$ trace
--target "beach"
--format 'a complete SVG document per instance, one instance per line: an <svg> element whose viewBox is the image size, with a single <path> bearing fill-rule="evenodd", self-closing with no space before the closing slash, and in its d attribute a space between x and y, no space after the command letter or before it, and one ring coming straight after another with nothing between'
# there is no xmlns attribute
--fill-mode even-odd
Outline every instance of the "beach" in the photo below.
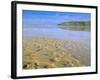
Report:
<svg viewBox="0 0 100 80"><path fill-rule="evenodd" d="M39 69L46 68L53 68L70 67L76 67L89 66L90 64L90 55L89 51L90 51L87 45L81 42L77 41L66 40L53 38L41 37L29 37L27 38L23 38L23 69L37 69L41 68Z"/></svg>
<svg viewBox="0 0 100 80"><path fill-rule="evenodd" d="M23 69L39 69L54 68L79 67L84 67L91 66L91 44L91 17L90 13L69 12L64 12L56 11L58 12L52 11L37 11L27 10L23 10L22 21L22 56L23 54L22 63Z"/></svg>

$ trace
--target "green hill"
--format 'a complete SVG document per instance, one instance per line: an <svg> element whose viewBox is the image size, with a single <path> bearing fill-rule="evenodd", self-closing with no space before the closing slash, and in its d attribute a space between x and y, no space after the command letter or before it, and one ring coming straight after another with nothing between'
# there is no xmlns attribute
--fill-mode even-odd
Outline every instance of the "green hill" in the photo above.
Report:
<svg viewBox="0 0 100 80"><path fill-rule="evenodd" d="M90 21L71 21L69 22L65 22L58 24L60 28L68 30L75 30L86 31L90 31L90 25L91 27Z"/></svg>

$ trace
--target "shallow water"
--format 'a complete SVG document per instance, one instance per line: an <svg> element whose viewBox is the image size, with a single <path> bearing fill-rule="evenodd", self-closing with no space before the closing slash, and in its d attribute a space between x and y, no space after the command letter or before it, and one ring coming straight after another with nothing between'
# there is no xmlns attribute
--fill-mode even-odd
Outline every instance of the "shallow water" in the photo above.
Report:
<svg viewBox="0 0 100 80"><path fill-rule="evenodd" d="M67 40L65 39L75 41L80 41L89 45L90 45L90 32L83 31L79 31L67 30L61 29L57 27L52 28L54 27L49 28L51 27L41 27L43 28L39 27L36 28L32 27L34 28L30 27L32 28L24 28L23 31L23 36L26 37L35 37L33 36L38 37L47 37L52 38L63 39Z"/></svg>
<svg viewBox="0 0 100 80"><path fill-rule="evenodd" d="M65 40L75 42L79 42L75 44L76 43L71 43L71 45L69 44L65 45L67 46L69 45L68 49L72 50L73 52L72 54L76 56L76 58L77 58L82 61L83 61L84 64L88 66L90 65L90 60L91 62L90 57L90 37L91 39L90 35L91 36L90 32L82 31L65 30L63 29L58 28L58 26L57 26L53 28L53 25L52 27L48 26L50 27L39 27L35 28L37 27L33 28L35 27L27 28L23 28L23 38L31 37L35 38L33 37L40 37L53 38Z"/></svg>

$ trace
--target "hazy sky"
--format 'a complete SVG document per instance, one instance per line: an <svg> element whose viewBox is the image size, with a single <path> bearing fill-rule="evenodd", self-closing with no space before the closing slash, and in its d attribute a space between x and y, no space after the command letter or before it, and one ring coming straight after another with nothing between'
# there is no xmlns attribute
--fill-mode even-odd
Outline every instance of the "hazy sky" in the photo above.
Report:
<svg viewBox="0 0 100 80"><path fill-rule="evenodd" d="M47 11L35 11L27 10L23 10L23 14L22 15L23 19L23 23L24 25L28 25L39 24L37 25L41 24L40 25L46 24L50 25L55 24L57 24L68 21L85 21L90 20L91 17L89 13L82 13L68 12L53 12L49 11L51 12Z"/></svg>

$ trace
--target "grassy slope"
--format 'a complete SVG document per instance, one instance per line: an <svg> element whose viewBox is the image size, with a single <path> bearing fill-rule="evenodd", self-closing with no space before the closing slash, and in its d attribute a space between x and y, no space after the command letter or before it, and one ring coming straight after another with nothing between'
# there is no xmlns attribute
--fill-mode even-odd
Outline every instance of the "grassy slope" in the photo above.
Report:
<svg viewBox="0 0 100 80"><path fill-rule="evenodd" d="M90 31L90 21L72 21L70 22L65 22L58 24L60 28L67 30L75 30L86 31Z"/></svg>

